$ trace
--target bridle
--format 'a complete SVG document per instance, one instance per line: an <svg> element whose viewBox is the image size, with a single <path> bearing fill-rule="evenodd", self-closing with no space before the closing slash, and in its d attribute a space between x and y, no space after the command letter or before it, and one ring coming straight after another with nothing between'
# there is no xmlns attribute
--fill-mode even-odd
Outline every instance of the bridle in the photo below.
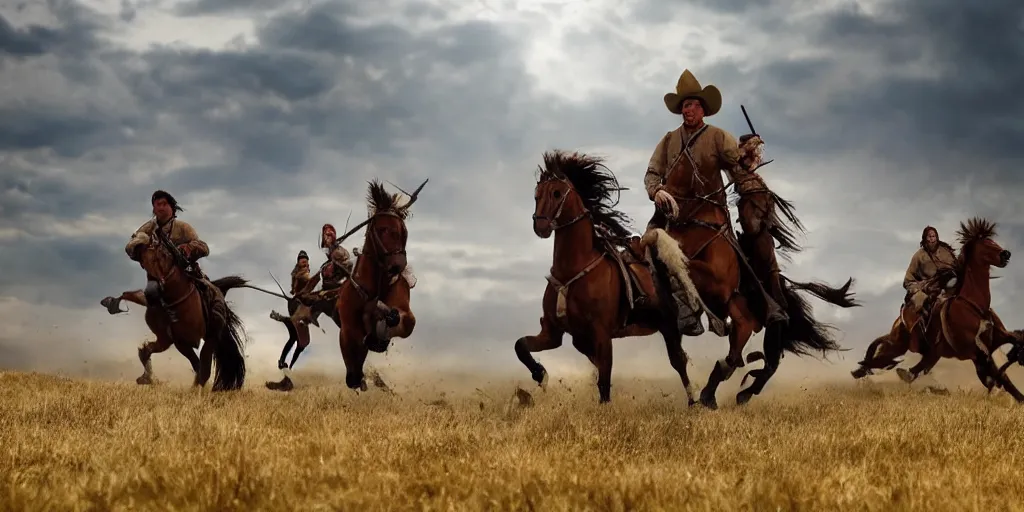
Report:
<svg viewBox="0 0 1024 512"><path fill-rule="evenodd" d="M162 294L168 280L172 278L176 275L180 275L184 273L182 269L174 260L181 257L180 253L174 252L170 252L169 246L173 247L162 233L158 233L144 249L158 251L162 248L167 251L172 260L169 270L155 274L148 269L143 268L151 275L155 277ZM168 308L176 306L184 301L198 291L195 283L189 282L189 291L179 298L164 304ZM159 232L159 227L154 231ZM140 266L142 257L140 254Z"/></svg>
<svg viewBox="0 0 1024 512"><path fill-rule="evenodd" d="M554 214L550 219L546 216L540 216L535 213L532 216L533 221L544 220L549 222L553 231L570 226L591 214L584 206L581 213L569 221L563 224L559 224L558 220L562 215L566 202L570 194L574 192L574 188L568 179L560 177L553 177L542 181L537 185L550 181L559 181L567 185L566 190L562 197Z"/></svg>
<svg viewBox="0 0 1024 512"><path fill-rule="evenodd" d="M364 256L366 252L361 252L354 263L352 273L348 278L354 289L367 301L379 298L386 287L389 278L386 266L387 258L398 255L406 255L407 228L401 215L390 210L375 213L369 220L366 231L369 235L371 246L376 257L374 263L377 276L376 296L372 297L363 285L359 284L355 275L357 271L359 262ZM374 223L379 216L392 216L400 221L402 229L402 243L399 249L388 251L374 228Z"/></svg>

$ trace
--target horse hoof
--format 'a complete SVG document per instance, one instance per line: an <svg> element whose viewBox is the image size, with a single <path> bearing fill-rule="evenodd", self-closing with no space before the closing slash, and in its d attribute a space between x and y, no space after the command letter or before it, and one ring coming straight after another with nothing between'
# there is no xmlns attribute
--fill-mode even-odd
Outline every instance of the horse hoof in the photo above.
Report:
<svg viewBox="0 0 1024 512"><path fill-rule="evenodd" d="M744 405L748 403L753 397L754 393L747 391L742 391L737 394L736 401L737 405Z"/></svg>
<svg viewBox="0 0 1024 512"><path fill-rule="evenodd" d="M139 385L151 385L154 383L153 382L152 378L146 375L142 375L136 379L136 383Z"/></svg>
<svg viewBox="0 0 1024 512"><path fill-rule="evenodd" d="M294 387L292 382L289 377L284 377L281 381L277 382L269 381L265 383L266 389L281 391L291 391Z"/></svg>
<svg viewBox="0 0 1024 512"><path fill-rule="evenodd" d="M545 368L541 367L538 371L532 373L532 378L542 389L546 390L548 382L548 374Z"/></svg>
<svg viewBox="0 0 1024 512"><path fill-rule="evenodd" d="M360 392L364 392L368 391L368 386L365 379L363 379L359 387Z"/></svg>
<svg viewBox="0 0 1024 512"><path fill-rule="evenodd" d="M715 397L711 396L702 396L700 400L701 405L710 410L717 410L718 408L717 401Z"/></svg>
<svg viewBox="0 0 1024 512"><path fill-rule="evenodd" d="M906 383L910 384L915 380L913 375L907 370L902 368L896 368L896 372L900 379Z"/></svg>
<svg viewBox="0 0 1024 512"><path fill-rule="evenodd" d="M106 308L109 314L114 315L127 312L127 310L121 310L120 305L121 299L113 297L106 297L101 300L101 305Z"/></svg>
<svg viewBox="0 0 1024 512"><path fill-rule="evenodd" d="M688 399L688 403L687 404L688 408L691 408L697 405L698 403L699 402L695 400L691 398L692 399Z"/></svg>
<svg viewBox="0 0 1024 512"><path fill-rule="evenodd" d="M864 377L868 375L868 373L867 369L863 368L858 368L858 369L851 371L851 376L855 379L859 379Z"/></svg>

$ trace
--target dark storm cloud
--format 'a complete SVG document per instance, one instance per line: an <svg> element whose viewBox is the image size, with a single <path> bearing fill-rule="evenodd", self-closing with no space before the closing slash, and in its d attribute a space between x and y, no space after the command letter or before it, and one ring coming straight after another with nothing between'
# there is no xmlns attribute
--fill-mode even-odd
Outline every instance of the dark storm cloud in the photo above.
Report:
<svg viewBox="0 0 1024 512"><path fill-rule="evenodd" d="M0 274L0 288L4 295L11 296L30 303L55 305L72 308L82 308L95 307L102 296L118 294L135 282L137 289L142 283L137 279L133 279L130 269L132 264L124 254L123 249L126 237L105 237L71 238L62 237L48 240L21 240L3 247L4 272Z"/></svg>

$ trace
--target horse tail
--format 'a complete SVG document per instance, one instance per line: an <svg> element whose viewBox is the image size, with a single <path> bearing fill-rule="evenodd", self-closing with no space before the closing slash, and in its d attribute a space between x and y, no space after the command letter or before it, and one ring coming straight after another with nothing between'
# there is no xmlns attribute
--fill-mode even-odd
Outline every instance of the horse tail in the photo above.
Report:
<svg viewBox="0 0 1024 512"><path fill-rule="evenodd" d="M213 356L216 367L212 391L218 391L237 390L243 388L246 372L246 362L243 354L244 346L247 336L241 319L230 307L225 304L225 324L215 343Z"/></svg>
<svg viewBox="0 0 1024 512"><path fill-rule="evenodd" d="M245 286L249 282L245 279L236 275L224 277L211 281L221 292L225 297L229 290Z"/></svg>
<svg viewBox="0 0 1024 512"><path fill-rule="evenodd" d="M809 355L810 351L816 351L825 354L830 351L843 351L831 334L837 329L833 326L814 319L811 306L797 291L804 290L829 303L846 308L860 305L850 297L849 289L853 282L852 278L842 287L837 289L820 282L808 283L794 282L780 275L783 282L782 293L787 305L786 312L789 317L788 324L783 326L779 335L782 349L798 355Z"/></svg>
<svg viewBox="0 0 1024 512"><path fill-rule="evenodd" d="M780 279L792 285L793 289L806 291L826 302L843 308L858 307L863 306L853 298L853 293L849 291L855 280L851 277L841 288L835 288L821 281L803 282L794 281L780 274Z"/></svg>
<svg viewBox="0 0 1024 512"><path fill-rule="evenodd" d="M768 232L779 244L780 255L788 259L790 254L799 253L804 249L796 242L796 233L806 233L806 229L796 215L794 206L791 202L770 191L771 199L777 207L772 209L772 218L769 226Z"/></svg>

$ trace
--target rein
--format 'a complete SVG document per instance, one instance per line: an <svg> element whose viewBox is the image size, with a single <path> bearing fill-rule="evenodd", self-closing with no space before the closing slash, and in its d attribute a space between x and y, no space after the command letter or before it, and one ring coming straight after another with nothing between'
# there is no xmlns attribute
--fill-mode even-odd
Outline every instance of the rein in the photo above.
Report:
<svg viewBox="0 0 1024 512"><path fill-rule="evenodd" d="M375 269L378 275L377 286L377 293L372 297L363 285L359 284L355 275L358 270L359 261L363 258L365 251L361 252L354 263L352 272L347 280L366 302L380 298L387 285L387 272L385 266L385 259L390 256L408 254L404 245L399 249L391 251L386 251L376 231L372 229L374 220L380 215L388 215L397 218L404 223L399 215L390 211L375 213L367 227L370 238L371 247L376 256ZM401 274L396 277L401 278Z"/></svg>
<svg viewBox="0 0 1024 512"><path fill-rule="evenodd" d="M178 265L172 264L170 270L165 273L154 275L154 276L159 284L162 292L168 280L176 276L183 276L183 271ZM171 308L179 305L182 303L198 291L198 290L194 283L189 282L189 291L182 296L166 304L166 307ZM157 250L157 247L152 244L150 244L149 250Z"/></svg>

